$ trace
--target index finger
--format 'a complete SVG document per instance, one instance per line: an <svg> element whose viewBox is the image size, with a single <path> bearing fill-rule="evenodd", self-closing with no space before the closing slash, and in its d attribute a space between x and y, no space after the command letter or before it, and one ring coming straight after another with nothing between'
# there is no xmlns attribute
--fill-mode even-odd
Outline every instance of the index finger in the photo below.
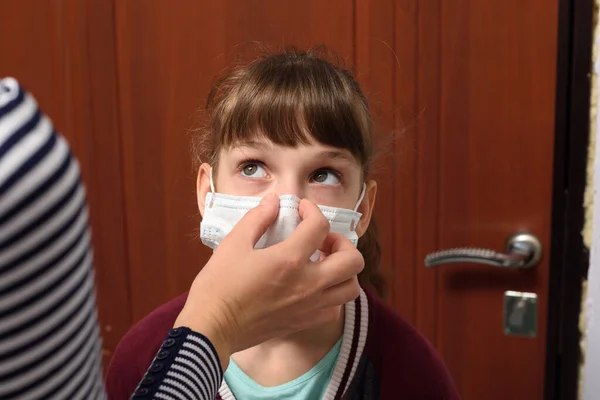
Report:
<svg viewBox="0 0 600 400"><path fill-rule="evenodd" d="M303 198L299 204L299 215L302 220L298 226L290 236L285 240L277 245L287 254L296 254L299 258L308 260L311 255L319 248L329 233L330 229L330 224L321 211L315 204Z"/></svg>

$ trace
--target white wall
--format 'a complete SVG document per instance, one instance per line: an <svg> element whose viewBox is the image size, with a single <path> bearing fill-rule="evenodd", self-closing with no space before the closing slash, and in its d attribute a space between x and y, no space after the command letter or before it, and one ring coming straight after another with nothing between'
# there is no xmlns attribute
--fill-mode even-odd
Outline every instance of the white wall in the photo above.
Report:
<svg viewBox="0 0 600 400"><path fill-rule="evenodd" d="M585 352L585 361L583 379L583 400L596 400L600 398L600 313L598 309L600 302L600 140L595 140L594 170L593 187L593 222L591 231L591 252L587 288L587 297L584 303L586 347ZM595 135L596 139L600 138L598 132L600 125L600 113L592 113L597 120L590 125L596 130L590 134ZM595 50L594 76L600 74L600 63ZM593 90L592 95L596 98L592 98L592 104L600 104L600 98L597 90ZM594 46L596 51L600 45L600 34L596 28Z"/></svg>

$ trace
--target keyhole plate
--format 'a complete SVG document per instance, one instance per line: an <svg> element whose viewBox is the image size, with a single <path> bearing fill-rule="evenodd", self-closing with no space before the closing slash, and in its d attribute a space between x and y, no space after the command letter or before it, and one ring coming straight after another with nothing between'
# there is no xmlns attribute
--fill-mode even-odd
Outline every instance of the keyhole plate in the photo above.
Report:
<svg viewBox="0 0 600 400"><path fill-rule="evenodd" d="M506 291L504 294L504 333L511 336L536 337L537 333L537 323L538 303L537 294L533 293L512 291Z"/></svg>

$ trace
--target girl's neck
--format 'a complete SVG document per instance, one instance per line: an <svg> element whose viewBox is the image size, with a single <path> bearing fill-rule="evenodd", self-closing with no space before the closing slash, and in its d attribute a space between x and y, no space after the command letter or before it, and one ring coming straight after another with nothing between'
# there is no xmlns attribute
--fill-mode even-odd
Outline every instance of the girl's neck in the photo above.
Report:
<svg viewBox="0 0 600 400"><path fill-rule="evenodd" d="M290 381L306 373L318 363L334 346L343 334L344 324L344 306L338 320L322 326L283 337L273 339L233 355L232 357L236 364L251 378L260 385L267 387L277 386Z"/></svg>

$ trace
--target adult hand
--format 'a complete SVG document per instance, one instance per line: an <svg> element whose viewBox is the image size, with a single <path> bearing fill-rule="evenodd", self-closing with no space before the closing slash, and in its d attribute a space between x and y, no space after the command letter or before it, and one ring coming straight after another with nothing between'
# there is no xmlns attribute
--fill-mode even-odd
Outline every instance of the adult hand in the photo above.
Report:
<svg viewBox="0 0 600 400"><path fill-rule="evenodd" d="M329 233L330 225L316 205L305 199L299 203L299 214L302 220L298 227L289 238L278 244L265 249L255 250L254 246L277 217L279 200L275 195L269 195L262 200L259 206L249 211L221 243L209 261L194 280L185 305L173 327L185 326L208 337L216 348L224 371L227 367L230 355L273 338L313 327L339 318L342 305L358 297L360 291L357 276L364 266L364 261L360 252L342 235ZM318 249L328 256L314 263L308 259Z"/></svg>

